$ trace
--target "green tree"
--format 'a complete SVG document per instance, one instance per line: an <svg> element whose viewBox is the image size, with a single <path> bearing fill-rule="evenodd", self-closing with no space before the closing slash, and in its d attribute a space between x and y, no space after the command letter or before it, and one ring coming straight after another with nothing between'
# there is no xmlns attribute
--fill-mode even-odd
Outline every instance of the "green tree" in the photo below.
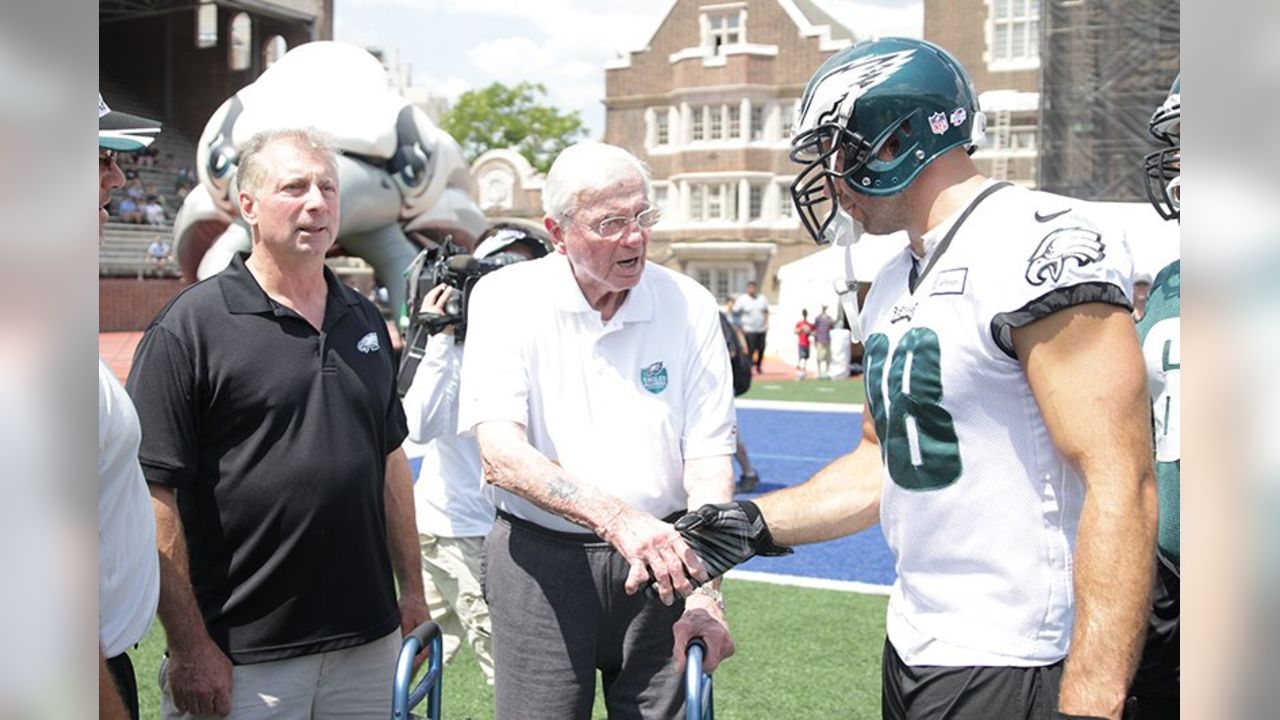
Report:
<svg viewBox="0 0 1280 720"><path fill-rule="evenodd" d="M545 173L558 153L586 134L578 111L565 113L545 103L546 87L539 83L521 82L511 88L496 82L484 88L463 93L453 107L441 117L440 126L457 140L469 162L474 162L481 154L492 149L515 148L539 171Z"/></svg>

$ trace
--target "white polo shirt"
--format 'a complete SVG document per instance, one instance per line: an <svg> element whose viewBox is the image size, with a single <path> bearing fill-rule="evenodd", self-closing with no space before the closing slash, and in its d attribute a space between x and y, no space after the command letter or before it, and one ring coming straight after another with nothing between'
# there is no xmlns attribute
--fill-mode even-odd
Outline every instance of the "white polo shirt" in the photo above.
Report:
<svg viewBox="0 0 1280 720"><path fill-rule="evenodd" d="M99 356L99 392L98 457L99 483L99 638L107 657L115 657L143 639L156 612L159 593L159 572L154 515L150 495L138 461L138 452L141 434L136 411L124 389Z"/></svg>
<svg viewBox="0 0 1280 720"><path fill-rule="evenodd" d="M714 297L692 279L651 263L610 322L589 306L564 255L554 254L488 275L476 286L470 301L462 375L458 429L466 434L485 421L506 420L526 426L530 444L581 482L588 483L657 518L687 507L688 498L683 483L683 460L734 453L736 428L729 361ZM506 491L486 486L497 508L552 529L573 533L587 530Z"/></svg>

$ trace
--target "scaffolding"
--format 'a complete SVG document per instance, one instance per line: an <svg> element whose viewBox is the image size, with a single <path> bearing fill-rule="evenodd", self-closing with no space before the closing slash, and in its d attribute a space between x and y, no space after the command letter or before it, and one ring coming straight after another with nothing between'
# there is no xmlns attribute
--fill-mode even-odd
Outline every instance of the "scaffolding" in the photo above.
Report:
<svg viewBox="0 0 1280 720"><path fill-rule="evenodd" d="M1163 101L1179 67L1180 3L1167 0L1047 0L1043 23L1038 188L1088 200L1145 201L1141 158L1155 147L1147 128L1152 111Z"/></svg>

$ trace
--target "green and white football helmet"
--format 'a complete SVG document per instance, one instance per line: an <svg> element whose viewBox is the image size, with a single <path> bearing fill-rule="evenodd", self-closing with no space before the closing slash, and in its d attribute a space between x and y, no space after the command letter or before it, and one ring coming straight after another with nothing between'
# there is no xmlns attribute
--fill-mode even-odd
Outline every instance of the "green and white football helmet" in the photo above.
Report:
<svg viewBox="0 0 1280 720"><path fill-rule="evenodd" d="M859 42L828 59L810 79L798 108L790 158L805 167L791 184L791 194L805 228L820 246L830 244L844 231L835 220L842 214L833 183L843 183L856 192L877 197L902 192L930 162L958 145L972 149L984 137L985 119L978 107L976 91L966 70L947 50L923 40L893 37Z"/></svg>
<svg viewBox="0 0 1280 720"><path fill-rule="evenodd" d="M1180 73L1175 79L1164 102L1153 114L1149 123L1149 130L1152 136L1167 146L1146 155L1144 161L1147 196L1157 212L1166 220L1180 218Z"/></svg>

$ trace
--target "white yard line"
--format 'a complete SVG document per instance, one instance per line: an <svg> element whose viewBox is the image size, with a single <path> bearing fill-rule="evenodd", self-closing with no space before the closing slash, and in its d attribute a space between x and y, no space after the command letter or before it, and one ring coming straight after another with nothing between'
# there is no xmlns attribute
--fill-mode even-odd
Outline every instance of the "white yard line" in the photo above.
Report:
<svg viewBox="0 0 1280 720"><path fill-rule="evenodd" d="M728 572L725 576L730 579L789 586L886 596L890 594L891 586L857 582L806 577L736 569Z"/></svg>
<svg viewBox="0 0 1280 720"><path fill-rule="evenodd" d="M739 408L793 411L847 413L860 413L862 408L861 404L787 401L747 399L739 399L734 401Z"/></svg>

